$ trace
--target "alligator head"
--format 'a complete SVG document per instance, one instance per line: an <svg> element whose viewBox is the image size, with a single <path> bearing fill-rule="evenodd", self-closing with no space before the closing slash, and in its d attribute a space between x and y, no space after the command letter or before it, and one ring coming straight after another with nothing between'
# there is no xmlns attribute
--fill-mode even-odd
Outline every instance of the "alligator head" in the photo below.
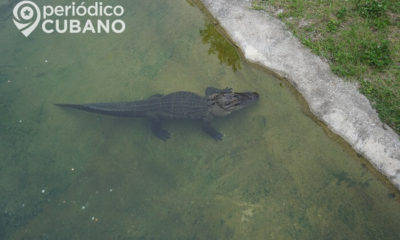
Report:
<svg viewBox="0 0 400 240"><path fill-rule="evenodd" d="M240 93L236 92L228 92L224 93L217 93L213 94L208 97L209 111L215 116L225 116L231 113L231 112L239 110L253 104L257 102L259 98L259 94L255 92L244 92Z"/></svg>

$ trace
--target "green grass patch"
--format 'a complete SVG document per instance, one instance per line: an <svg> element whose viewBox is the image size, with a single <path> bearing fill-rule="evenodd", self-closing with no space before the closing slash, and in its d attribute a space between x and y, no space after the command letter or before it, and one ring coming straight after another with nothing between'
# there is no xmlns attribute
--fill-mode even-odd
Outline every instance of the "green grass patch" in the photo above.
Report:
<svg viewBox="0 0 400 240"><path fill-rule="evenodd" d="M387 124L393 126L400 126L400 99L399 92L394 92L393 88L400 89L399 82L384 81L380 81L371 82L369 81L361 81L361 92L369 98L373 99L372 104L377 110L380 114L382 118L386 120Z"/></svg>
<svg viewBox="0 0 400 240"><path fill-rule="evenodd" d="M331 19L327 24L327 31L329 32L333 32L337 31L340 25L340 22L334 19Z"/></svg>
<svg viewBox="0 0 400 240"><path fill-rule="evenodd" d="M356 9L361 16L365 18L376 18L386 14L387 6L388 1L382 0L357 0L356 3Z"/></svg>
<svg viewBox="0 0 400 240"><path fill-rule="evenodd" d="M252 9L257 10L266 10L267 8L267 0L253 0L252 3Z"/></svg>
<svg viewBox="0 0 400 240"><path fill-rule="evenodd" d="M268 9L273 12L280 8L280 12L277 16L282 19L303 44L311 49L314 53L327 59L333 72L342 77L360 83L360 91L368 98L383 120L400 134L400 0L350 0L346 1L316 0L267 0Z"/></svg>
<svg viewBox="0 0 400 240"><path fill-rule="evenodd" d="M337 11L336 16L338 19L343 20L345 17L347 13L347 8L343 7L341 8Z"/></svg>
<svg viewBox="0 0 400 240"><path fill-rule="evenodd" d="M386 66L390 65L392 62L390 55L389 44L387 40L384 40L379 42L371 41L365 41L361 43L361 55L360 59L365 63L366 63L371 66L373 66L379 69L383 69Z"/></svg>

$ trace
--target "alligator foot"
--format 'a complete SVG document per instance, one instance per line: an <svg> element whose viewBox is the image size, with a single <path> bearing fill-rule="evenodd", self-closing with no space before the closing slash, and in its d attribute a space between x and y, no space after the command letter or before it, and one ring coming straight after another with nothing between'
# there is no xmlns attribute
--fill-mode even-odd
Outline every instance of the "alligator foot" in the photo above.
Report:
<svg viewBox="0 0 400 240"><path fill-rule="evenodd" d="M220 132L218 132L214 127L213 128L209 122L204 122L202 125L202 130L206 133L213 138L218 141L221 141L223 136Z"/></svg>
<svg viewBox="0 0 400 240"><path fill-rule="evenodd" d="M152 121L151 124L151 129L153 134L158 138L164 141L165 141L170 138L170 133L166 130L161 127L159 122L156 122Z"/></svg>
<svg viewBox="0 0 400 240"><path fill-rule="evenodd" d="M232 93L232 88L228 88L228 87L224 89L219 89L212 87L208 87L205 91L205 95L208 96L209 96L216 93Z"/></svg>

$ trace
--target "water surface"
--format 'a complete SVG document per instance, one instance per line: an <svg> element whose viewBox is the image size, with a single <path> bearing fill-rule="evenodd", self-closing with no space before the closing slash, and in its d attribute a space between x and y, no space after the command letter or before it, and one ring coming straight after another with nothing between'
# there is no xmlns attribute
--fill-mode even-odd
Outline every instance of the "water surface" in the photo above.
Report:
<svg viewBox="0 0 400 240"><path fill-rule="evenodd" d="M117 1L127 9L124 18L128 29L122 34L47 35L36 31L28 39L18 33L8 16L0 19L0 239L400 239L400 213L399 195L346 146L335 139L307 115L303 105L283 81L242 61L235 48L219 34L214 24L191 2L172 0L132 1ZM185 89L202 95L207 86L224 87L229 86L238 91L258 91L261 97L260 102L253 107L213 123L225 135L223 142L216 142L201 131L197 123L169 122L164 125L173 135L166 143L153 136L145 120L137 119L122 119L57 108L53 103L77 103L140 100L157 93L164 94ZM62 4L68 1L52 1ZM4 13L11 10L1 8Z"/></svg>

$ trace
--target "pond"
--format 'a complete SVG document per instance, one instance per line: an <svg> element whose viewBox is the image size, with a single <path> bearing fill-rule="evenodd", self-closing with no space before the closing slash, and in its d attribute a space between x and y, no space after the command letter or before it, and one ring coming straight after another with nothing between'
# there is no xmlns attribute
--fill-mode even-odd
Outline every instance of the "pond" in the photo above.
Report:
<svg viewBox="0 0 400 240"><path fill-rule="evenodd" d="M118 1L125 9L126 31L120 34L47 34L37 31L26 38L14 28L9 8L2 4L0 23L0 239L400 239L400 205L398 192L340 139L311 117L303 101L286 82L259 68L244 61L236 49L220 32L214 21L208 18L194 2L173 0L131 1ZM166 122L164 127L171 132L171 139L165 142L153 136L147 122L142 119L118 118L56 107L54 103L77 103L127 101L143 99L155 94L167 94L175 91L186 90L202 95L208 85L220 88L231 87L237 91L258 91L261 100L254 106L212 122L224 135L223 141L217 142L202 132L198 122ZM65 4L69 2L59 0L51 3Z"/></svg>

